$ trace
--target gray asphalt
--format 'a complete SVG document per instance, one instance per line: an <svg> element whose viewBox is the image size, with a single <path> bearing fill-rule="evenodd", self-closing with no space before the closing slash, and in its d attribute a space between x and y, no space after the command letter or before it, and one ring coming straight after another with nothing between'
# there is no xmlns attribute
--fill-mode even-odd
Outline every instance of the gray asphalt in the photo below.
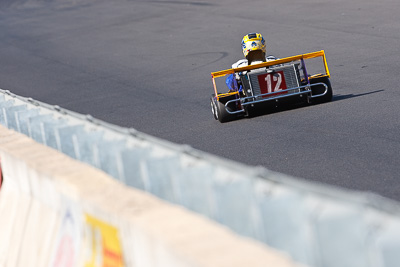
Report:
<svg viewBox="0 0 400 267"><path fill-rule="evenodd" d="M305 179L366 191L371 191L400 201L400 104L399 77L400 2L387 0L377 1L366 0L344 1L312 0L290 1L187 1L81 0L0 0L0 88L79 112L122 126L135 128L140 131L178 143L189 144L195 148L252 165L262 165L270 169ZM325 49L334 91L334 100L326 104L268 111L251 118L221 124L213 119L209 106L209 97L213 91L210 72L230 68L231 64L242 57L240 42L245 33L257 31L266 37L268 53L280 58Z"/></svg>

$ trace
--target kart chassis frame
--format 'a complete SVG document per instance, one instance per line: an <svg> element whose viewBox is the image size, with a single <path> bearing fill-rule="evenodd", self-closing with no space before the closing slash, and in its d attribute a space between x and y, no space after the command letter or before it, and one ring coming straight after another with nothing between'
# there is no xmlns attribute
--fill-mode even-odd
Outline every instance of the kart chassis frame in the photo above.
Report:
<svg viewBox="0 0 400 267"><path fill-rule="evenodd" d="M324 83L310 83L310 79L321 77L330 77L328 66L326 60L325 53L322 49L321 51L284 58L266 62L234 69L229 69L211 73L214 88L215 96L217 100L224 97L235 95L237 99L228 100L225 104L226 111L230 114L236 114L246 112L246 106L274 100L278 101L279 99L294 96L307 94L308 99L320 97L328 93L328 86ZM256 69L268 68L272 66L285 65L296 61L300 61L304 77L305 82L301 85L287 89L281 90L277 92L266 93L242 97L239 92L223 93L218 93L215 79L230 74L246 72ZM304 60L318 57L322 58L325 70L325 74L319 74L311 76L308 75ZM311 88L314 86L322 86L326 89L321 94L313 95ZM232 111L227 106L235 102L238 107L238 110Z"/></svg>

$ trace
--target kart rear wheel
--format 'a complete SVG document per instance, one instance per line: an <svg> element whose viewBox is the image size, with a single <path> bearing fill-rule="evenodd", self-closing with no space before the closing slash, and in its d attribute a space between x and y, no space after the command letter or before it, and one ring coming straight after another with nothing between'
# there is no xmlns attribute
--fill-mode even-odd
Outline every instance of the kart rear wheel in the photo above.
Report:
<svg viewBox="0 0 400 267"><path fill-rule="evenodd" d="M218 100L217 99L213 93L212 96L210 100L211 110L213 114L214 119L218 120L222 123L230 121L237 117L235 116L237 115L228 113L225 106L225 103L223 103ZM228 98L224 96L223 101L228 101L234 99L233 97ZM234 111L233 107L227 107L230 111Z"/></svg>
<svg viewBox="0 0 400 267"><path fill-rule="evenodd" d="M321 77L319 78L315 78L310 80L311 85L312 84L319 83L323 83L327 85L328 89L327 93L324 95L320 97L312 98L312 102L313 104L317 104L329 102L332 100L333 92L330 81L328 77ZM325 87L322 85L311 86L312 94L312 95L316 95L321 94L325 91Z"/></svg>
<svg viewBox="0 0 400 267"><path fill-rule="evenodd" d="M228 113L225 107L225 104L222 103L216 100L217 110L217 116L218 120L222 123L230 121L235 118L235 116L231 114Z"/></svg>
<svg viewBox="0 0 400 267"><path fill-rule="evenodd" d="M214 98L214 94L212 98L211 96L211 110L213 114L214 119L217 120L218 120L217 106L216 102L218 101Z"/></svg>

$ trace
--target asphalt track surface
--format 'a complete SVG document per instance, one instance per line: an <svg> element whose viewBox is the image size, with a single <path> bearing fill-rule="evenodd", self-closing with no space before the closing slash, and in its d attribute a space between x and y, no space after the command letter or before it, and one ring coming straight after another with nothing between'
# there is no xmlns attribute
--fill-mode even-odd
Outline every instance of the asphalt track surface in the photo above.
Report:
<svg viewBox="0 0 400 267"><path fill-rule="evenodd" d="M269 169L306 179L348 188L374 192L400 201L400 90L399 85L400 49L400 2L396 0L373 1L369 0L342 1L314 0L290 1L186 1L82 0L46 0L0 0L0 88L95 117L122 126L135 128L142 132L251 165L262 165ZM213 119L208 101L212 92L210 72L230 68L231 64L242 57L240 41L247 32L261 32L266 37L268 54L283 57L325 49L334 91L333 101L326 104L270 110L251 118L221 124Z"/></svg>

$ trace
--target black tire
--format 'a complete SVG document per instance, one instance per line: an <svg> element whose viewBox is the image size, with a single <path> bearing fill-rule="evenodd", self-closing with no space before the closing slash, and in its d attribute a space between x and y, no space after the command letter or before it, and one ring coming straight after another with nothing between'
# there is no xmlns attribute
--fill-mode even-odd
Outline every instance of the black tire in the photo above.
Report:
<svg viewBox="0 0 400 267"><path fill-rule="evenodd" d="M322 77L318 78L315 78L310 80L310 84L322 83L326 84L328 88L328 90L326 94L320 97L312 98L311 100L313 104L317 104L324 103L332 101L333 93L333 92L330 81L328 77ZM312 94L313 95L317 95L321 94L325 91L325 87L322 85L311 86Z"/></svg>
<svg viewBox="0 0 400 267"><path fill-rule="evenodd" d="M214 119L217 120L218 120L217 106L216 102L217 102L213 95L211 98L211 110L213 114Z"/></svg>
<svg viewBox="0 0 400 267"><path fill-rule="evenodd" d="M230 121L234 119L235 117L235 115L231 114L228 113L225 107L225 104L222 103L218 101L214 98L214 100L216 108L216 116L218 120L222 123Z"/></svg>

